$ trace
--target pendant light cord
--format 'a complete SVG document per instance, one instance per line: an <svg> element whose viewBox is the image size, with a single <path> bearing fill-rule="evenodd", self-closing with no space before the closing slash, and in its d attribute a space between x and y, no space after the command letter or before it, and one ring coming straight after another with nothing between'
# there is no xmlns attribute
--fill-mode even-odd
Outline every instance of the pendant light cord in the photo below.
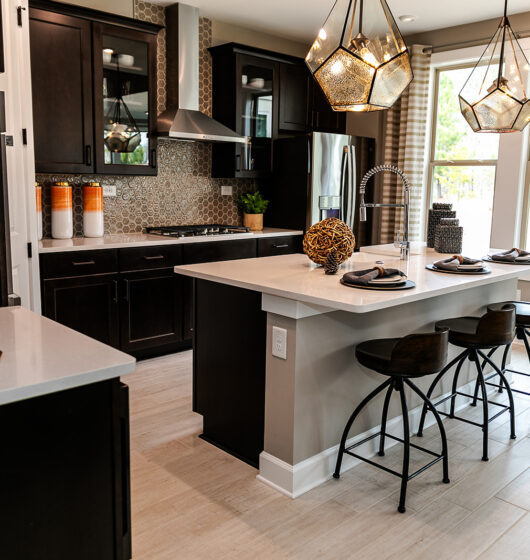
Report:
<svg viewBox="0 0 530 560"><path fill-rule="evenodd" d="M505 0L504 16L502 20L501 24L503 28L502 33L500 58L499 63L499 68L497 82L497 87L500 87L501 83L502 74L505 49L506 30L507 24L507 8L508 0Z"/></svg>

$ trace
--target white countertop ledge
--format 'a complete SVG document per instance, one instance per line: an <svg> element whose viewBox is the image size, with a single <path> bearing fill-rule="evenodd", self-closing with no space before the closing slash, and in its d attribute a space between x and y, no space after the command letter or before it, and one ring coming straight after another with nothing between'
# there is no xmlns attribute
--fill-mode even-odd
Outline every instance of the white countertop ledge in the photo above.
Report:
<svg viewBox="0 0 530 560"><path fill-rule="evenodd" d="M133 357L99 342L21 307L0 308L0 349L2 353L0 360L0 405L48 394L126 375L134 371L136 361Z"/></svg>
<svg viewBox="0 0 530 560"><path fill-rule="evenodd" d="M244 233L176 238L142 233L120 234L112 234L97 238L91 238L81 237L69 239L44 239L39 242L39 253L49 253L90 250L127 248L132 247L154 246L168 244L182 244L208 242L218 242L242 239L256 239L272 237L303 235L303 231L277 228L265 228L261 231Z"/></svg>
<svg viewBox="0 0 530 560"><path fill-rule="evenodd" d="M289 299L355 313L364 313L408 303L501 281L518 278L530 274L530 267L486 263L492 272L486 275L459 275L434 272L425 269L426 265L447 256L438 254L431 249L423 248L419 255L412 255L407 262L388 254L377 254L365 252L356 253L344 264L336 275L325 275L324 269L315 265L304 254L295 254L233 261L177 266L174 271L183 275L248 289ZM383 261L385 267L402 269L416 285L414 289L395 291L375 291L346 287L339 282L345 272L373 267L376 261Z"/></svg>

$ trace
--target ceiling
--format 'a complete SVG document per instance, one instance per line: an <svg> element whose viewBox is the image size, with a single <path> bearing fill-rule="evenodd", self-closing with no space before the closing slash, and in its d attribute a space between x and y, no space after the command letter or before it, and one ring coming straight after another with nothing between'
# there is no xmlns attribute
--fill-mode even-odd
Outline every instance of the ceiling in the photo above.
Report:
<svg viewBox="0 0 530 560"><path fill-rule="evenodd" d="M199 7L201 15L292 39L308 42L313 40L333 4L333 0L184 0L185 3ZM409 34L495 18L500 18L505 4L502 0L387 0L403 34ZM530 0L509 0L509 14L530 11ZM404 14L417 16L416 22L411 23L402 23L396 18ZM174 0L151 0L152 2L166 5L175 3Z"/></svg>

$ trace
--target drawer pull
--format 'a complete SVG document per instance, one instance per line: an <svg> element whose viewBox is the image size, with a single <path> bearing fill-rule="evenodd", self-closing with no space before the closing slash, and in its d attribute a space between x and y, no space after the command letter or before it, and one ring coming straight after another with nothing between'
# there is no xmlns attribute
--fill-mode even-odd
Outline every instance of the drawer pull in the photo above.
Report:
<svg viewBox="0 0 530 560"><path fill-rule="evenodd" d="M90 261L78 262L72 261L72 264L75 266L83 266L94 265L96 261L92 260Z"/></svg>
<svg viewBox="0 0 530 560"><path fill-rule="evenodd" d="M272 247L276 249L284 248L288 248L290 246L287 244L282 244L278 245L273 245Z"/></svg>
<svg viewBox="0 0 530 560"><path fill-rule="evenodd" d="M144 256L144 259L148 261L155 260L164 260L165 258L165 256L161 255L157 255L155 256Z"/></svg>

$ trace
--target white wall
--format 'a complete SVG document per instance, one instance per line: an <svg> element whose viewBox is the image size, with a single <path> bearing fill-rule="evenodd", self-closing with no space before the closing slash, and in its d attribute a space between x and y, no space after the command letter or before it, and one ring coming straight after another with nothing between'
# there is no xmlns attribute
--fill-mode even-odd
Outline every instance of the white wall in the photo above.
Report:
<svg viewBox="0 0 530 560"><path fill-rule="evenodd" d="M132 18L134 14L134 0L69 0L63 3L73 4L97 10L113 13ZM61 0L52 0L56 2Z"/></svg>

